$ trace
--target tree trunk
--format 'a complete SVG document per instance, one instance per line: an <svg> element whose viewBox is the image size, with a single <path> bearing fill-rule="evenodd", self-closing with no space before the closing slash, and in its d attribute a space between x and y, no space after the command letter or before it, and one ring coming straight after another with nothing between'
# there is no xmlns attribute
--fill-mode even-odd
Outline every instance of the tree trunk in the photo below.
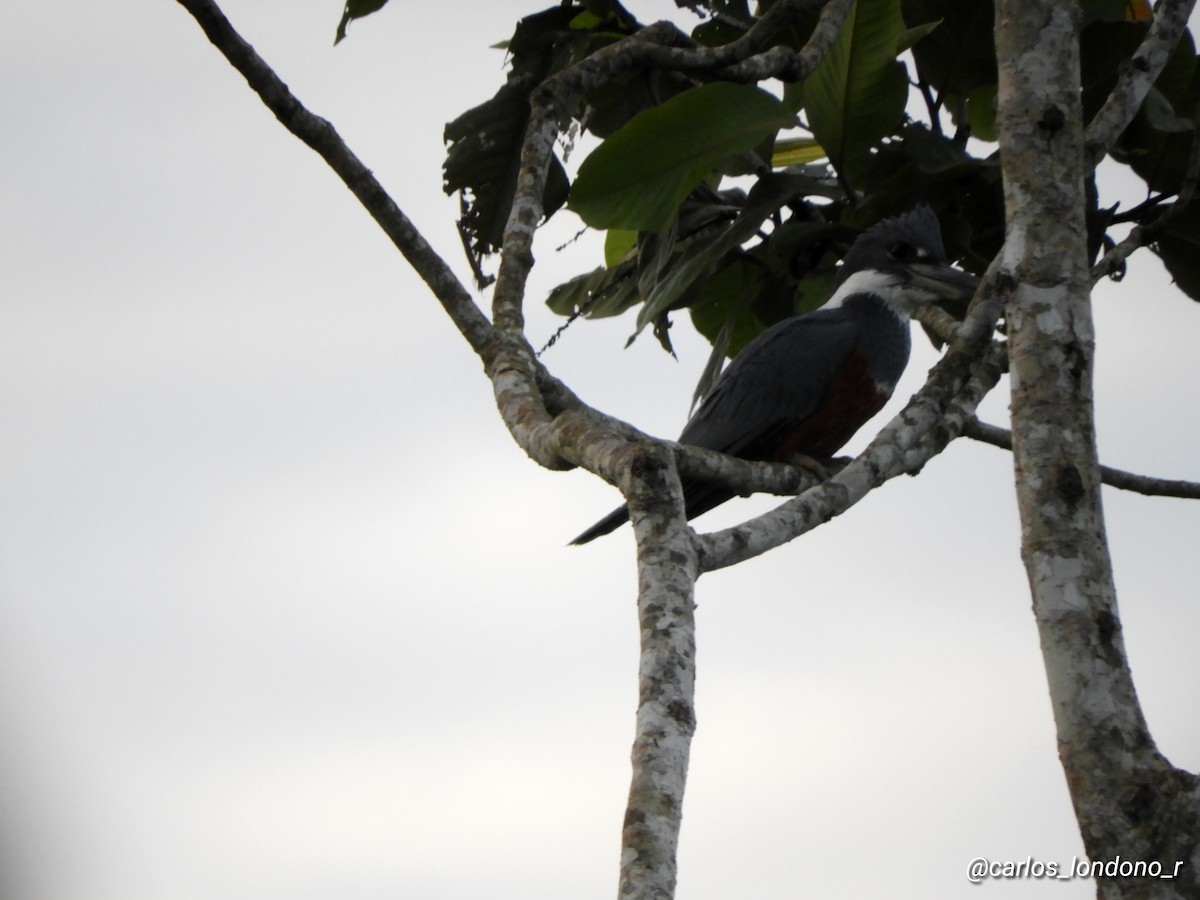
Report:
<svg viewBox="0 0 1200 900"><path fill-rule="evenodd" d="M1049 684L1061 758L1087 853L1093 862L1127 861L1096 874L1100 897L1168 898L1200 896L1200 884L1192 857L1198 843L1196 785L1193 775L1173 769L1156 749L1138 703L1124 647L1102 510L1092 397L1094 344L1085 218L1083 125L1079 91L1079 5L1051 0L997 0L996 42L1000 71L998 121L1005 186L1007 229L1004 268L1012 398L1014 459L1022 532L1022 547ZM1132 863L1147 863L1146 872L1134 873ZM1162 877L1154 877L1153 861L1161 864Z"/></svg>

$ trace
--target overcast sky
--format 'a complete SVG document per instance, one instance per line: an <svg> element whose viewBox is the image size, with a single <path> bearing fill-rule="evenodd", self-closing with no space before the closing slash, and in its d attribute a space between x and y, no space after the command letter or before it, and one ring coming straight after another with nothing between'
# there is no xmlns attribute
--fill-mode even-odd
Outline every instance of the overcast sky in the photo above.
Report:
<svg viewBox="0 0 1200 900"><path fill-rule="evenodd" d="M584 473L546 473L523 456L503 430L478 363L428 293L337 180L271 117L175 2L14 3L0 35L0 654L0 891L5 900L303 900L307 898L609 898L614 892L636 696L635 574L628 528L581 550L563 544L618 501L614 490ZM680 855L680 898L947 897L972 889L988 896L1074 900L1095 895L1090 883L967 883L973 857L1067 862L1082 849L1065 790L1018 543L1008 455L959 441L916 477L891 482L839 520L763 558L703 578L698 589L698 721ZM443 123L494 93L504 74L500 42L533 6L513 0L394 3L332 47L338 0L228 0L225 11L306 104L332 121L464 279L469 278L440 179ZM1097 291L1099 440L1107 463L1160 476L1200 479L1195 393L1200 312L1143 252L1123 283ZM1105 493L1126 638L1141 698L1160 747L1176 765L1200 768L1198 556L1200 505ZM678 317L675 362L645 336L625 351L630 319L574 327L544 359L589 401L663 437L678 434L708 349ZM595 240L557 251L579 224L564 211L542 235L530 297L530 337L540 345L560 323L540 307L547 288L598 262ZM918 334L913 362L888 411L850 445L854 451L917 389L936 356ZM700 523L717 528L771 502L735 502ZM632 0L629 8L650 20L675 4ZM1005 383L983 413L1005 422ZM1139 196L1111 177L1112 196Z"/></svg>

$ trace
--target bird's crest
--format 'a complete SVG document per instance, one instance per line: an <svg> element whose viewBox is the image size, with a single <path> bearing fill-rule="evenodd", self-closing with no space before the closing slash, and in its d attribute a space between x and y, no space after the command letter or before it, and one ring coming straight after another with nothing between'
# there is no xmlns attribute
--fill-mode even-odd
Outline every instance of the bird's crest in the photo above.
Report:
<svg viewBox="0 0 1200 900"><path fill-rule="evenodd" d="M880 221L861 233L846 255L835 283L839 284L855 272L869 268L885 270L894 262L921 262L944 263L946 256L942 241L940 224L929 206L921 205L903 214Z"/></svg>

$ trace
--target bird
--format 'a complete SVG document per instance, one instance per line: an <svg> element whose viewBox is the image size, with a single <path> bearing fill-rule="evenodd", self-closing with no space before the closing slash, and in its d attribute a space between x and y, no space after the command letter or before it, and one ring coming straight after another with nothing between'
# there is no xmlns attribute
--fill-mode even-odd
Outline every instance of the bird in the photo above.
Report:
<svg viewBox="0 0 1200 900"><path fill-rule="evenodd" d="M718 451L748 460L791 462L802 464L827 461L888 401L906 367L911 349L910 318L919 306L940 299L967 299L975 292L979 279L947 262L938 219L928 206L920 205L903 214L882 220L861 233L845 254L828 300L817 310L780 321L755 337L732 360L682 431L677 442ZM686 516L689 520L732 498L736 492L715 484L685 478L682 483ZM570 545L582 545L616 529L630 518L624 505L577 536Z"/></svg>

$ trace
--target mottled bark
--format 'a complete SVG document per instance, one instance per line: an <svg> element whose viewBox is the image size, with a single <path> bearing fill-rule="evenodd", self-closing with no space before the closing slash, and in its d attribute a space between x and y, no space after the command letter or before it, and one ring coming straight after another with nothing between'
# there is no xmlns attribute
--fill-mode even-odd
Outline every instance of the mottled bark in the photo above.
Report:
<svg viewBox="0 0 1200 900"><path fill-rule="evenodd" d="M484 364L502 417L517 443L539 464L552 468L584 467L621 488L630 506L638 545L641 677L630 796L623 836L620 896L657 899L673 897L683 796L694 717L695 631L692 594L698 573L756 556L839 514L889 477L915 471L972 422L973 410L1004 368L1000 348L990 340L1000 301L1005 299L1013 389L1013 438L1023 545L1057 725L1060 752L1087 849L1093 860L1124 859L1186 863L1178 880L1100 879L1103 898L1200 897L1199 807L1195 777L1172 767L1156 750L1140 711L1124 651L1104 530L1091 403L1093 337L1084 229L1082 179L1139 107L1196 0L1162 0L1153 30L1084 138L1078 95L1078 4L1053 0L997 0L997 41L1001 71L999 114L1008 216L1006 248L929 384L858 458L823 485L802 471L654 440L582 403L539 362L523 335L523 307L547 164L559 128L587 91L636 65L729 80L801 79L819 64L852 0L780 0L738 41L716 48L700 47L669 23L650 26L554 76L536 92L489 320L465 288L328 122L308 111L209 0L179 0L285 127L321 155L420 274ZM678 473L712 478L736 490L807 491L773 512L733 529L697 539L683 521ZM771 37L798 13L822 7L820 24L805 48L771 47ZM1097 273L1104 273L1150 237L1152 229L1132 236ZM1184 196L1190 196L1200 162L1197 154Z"/></svg>
<svg viewBox="0 0 1200 900"><path fill-rule="evenodd" d="M1095 167L1105 156L1142 105L1153 84L1165 66L1186 28L1196 0L1159 0L1155 9L1153 21L1145 40L1123 69L1117 84L1084 133L1084 161L1088 169Z"/></svg>
<svg viewBox="0 0 1200 900"><path fill-rule="evenodd" d="M671 454L665 448L648 445L631 455L627 491L638 550L638 610L640 630L639 698L632 754L632 778L623 827L619 895L622 900L666 900L674 896L677 853L691 741L696 725L694 706L695 648L694 586L699 570L690 530L684 525L682 491Z"/></svg>
<svg viewBox="0 0 1200 900"><path fill-rule="evenodd" d="M1007 319L1016 484L1022 529L1022 552L1031 588L1057 730L1059 751L1087 852L1092 860L1128 859L1159 860L1170 871L1177 860L1187 861L1179 880L1098 877L1101 898L1198 896L1200 883L1191 860L1198 844L1194 776L1173 769L1156 749L1139 706L1124 646L1102 510L1092 402L1094 343L1084 212L1085 151L1079 89L1079 5L1048 0L997 0L996 40L1000 74L998 113L1007 220L1002 278L1007 284Z"/></svg>

